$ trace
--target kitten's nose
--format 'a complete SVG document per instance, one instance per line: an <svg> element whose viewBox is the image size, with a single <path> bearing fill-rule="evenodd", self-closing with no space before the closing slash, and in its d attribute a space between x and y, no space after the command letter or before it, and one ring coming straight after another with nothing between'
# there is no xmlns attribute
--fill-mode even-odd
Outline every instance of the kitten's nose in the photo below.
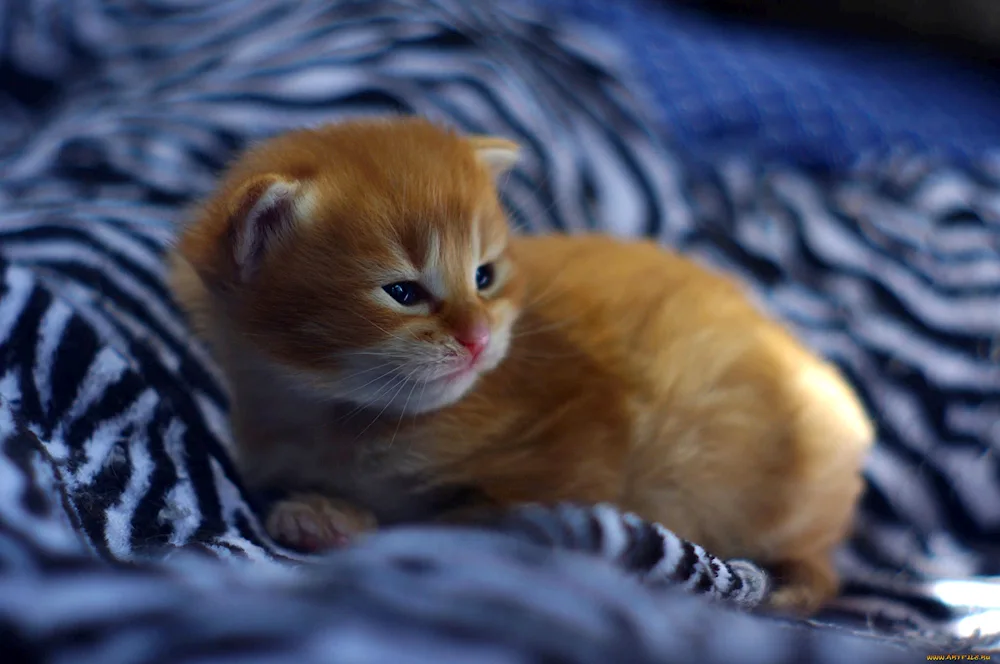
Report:
<svg viewBox="0 0 1000 664"><path fill-rule="evenodd" d="M490 340L490 330L488 326L485 322L477 322L471 324L467 327L456 331L454 335L456 340L469 351L474 360L484 351Z"/></svg>

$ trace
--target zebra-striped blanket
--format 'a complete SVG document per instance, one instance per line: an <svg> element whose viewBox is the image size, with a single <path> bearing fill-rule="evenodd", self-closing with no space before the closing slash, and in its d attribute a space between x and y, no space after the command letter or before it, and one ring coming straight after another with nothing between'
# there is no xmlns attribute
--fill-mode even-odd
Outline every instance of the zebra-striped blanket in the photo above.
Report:
<svg viewBox="0 0 1000 664"><path fill-rule="evenodd" d="M872 159L844 176L819 180L796 170L735 158L697 164L662 142L616 40L596 26L560 23L523 5L462 0L12 0L0 4L0 501L0 651L18 661L127 662L781 662L914 661L913 649L940 653L1000 646L1000 526L1000 371L993 343L1000 333L1000 169L996 161L958 166L908 154ZM598 230L654 237L746 278L765 305L846 370L880 421L880 435L856 536L839 560L848 583L836 604L809 624L754 614L768 580L751 562L718 560L697 546L606 506L526 508L487 528L390 530L320 561L292 557L269 543L227 454L226 396L212 361L191 335L164 285L163 251L186 204L209 191L219 167L247 142L291 127L384 110L410 112L521 141L527 156L503 191L513 218L527 229Z"/></svg>

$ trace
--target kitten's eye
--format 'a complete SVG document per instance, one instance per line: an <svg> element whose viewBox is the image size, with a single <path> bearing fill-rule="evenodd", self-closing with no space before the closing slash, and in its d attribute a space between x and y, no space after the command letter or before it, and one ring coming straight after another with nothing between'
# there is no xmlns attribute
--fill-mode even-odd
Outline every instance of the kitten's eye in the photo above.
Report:
<svg viewBox="0 0 1000 664"><path fill-rule="evenodd" d="M488 288L493 284L495 276L494 266L491 264L484 264L477 269L475 276L476 286L478 290L484 290Z"/></svg>
<svg viewBox="0 0 1000 664"><path fill-rule="evenodd" d="M416 282L410 281L405 282L399 282L383 286L383 290L392 297L395 301L404 306L413 306L428 301L430 298L425 289Z"/></svg>

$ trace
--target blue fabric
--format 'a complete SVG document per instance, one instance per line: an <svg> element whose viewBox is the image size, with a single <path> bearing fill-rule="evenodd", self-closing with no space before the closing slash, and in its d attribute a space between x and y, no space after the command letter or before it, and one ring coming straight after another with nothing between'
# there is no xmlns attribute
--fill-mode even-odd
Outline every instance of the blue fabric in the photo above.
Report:
<svg viewBox="0 0 1000 664"><path fill-rule="evenodd" d="M986 65L939 56L914 48L741 22L691 11L662 0L611 2L604 0L535 0L551 10L599 24L620 36L649 88L663 124L678 146L707 157L724 151L825 169L847 166L864 153L900 147L939 151L963 159L979 157L985 149L1000 148L1000 77Z"/></svg>

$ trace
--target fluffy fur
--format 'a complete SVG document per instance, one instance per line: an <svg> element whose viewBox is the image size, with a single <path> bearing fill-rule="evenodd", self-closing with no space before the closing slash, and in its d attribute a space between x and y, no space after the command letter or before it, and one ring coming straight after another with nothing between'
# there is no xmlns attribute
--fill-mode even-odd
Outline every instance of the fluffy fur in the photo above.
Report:
<svg viewBox="0 0 1000 664"><path fill-rule="evenodd" d="M347 535L412 516L424 488L471 485L495 505L558 501L613 502L727 557L748 557L776 569L782 584L771 602L779 608L810 612L837 590L829 553L845 537L862 484L860 469L874 433L861 405L837 371L756 310L732 281L645 241L627 242L601 236L511 236L493 184L516 160L517 146L502 139L460 136L417 118L352 122L290 133L264 143L238 160L180 238L172 261L175 292L213 348L231 384L239 462L251 487L297 490L268 515L268 530L287 544L319 548L338 544ZM418 282L425 297L407 307L392 298L385 285ZM491 266L492 279L476 280L483 265Z"/></svg>

